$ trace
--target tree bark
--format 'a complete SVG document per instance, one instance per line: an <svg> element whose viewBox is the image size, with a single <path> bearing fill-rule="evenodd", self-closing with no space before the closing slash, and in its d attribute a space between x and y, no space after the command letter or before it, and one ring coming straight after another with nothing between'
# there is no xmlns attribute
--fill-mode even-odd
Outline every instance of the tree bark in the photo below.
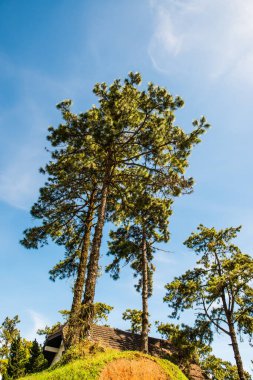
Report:
<svg viewBox="0 0 253 380"><path fill-rule="evenodd" d="M228 322L230 334L231 341L235 359L238 373L239 377L240 380L245 380L245 378L242 360L241 357L239 350L239 348L235 331L233 321L232 323L231 318L228 318Z"/></svg>
<svg viewBox="0 0 253 380"><path fill-rule="evenodd" d="M106 209L107 203L107 199L109 187L110 167L108 166L105 177L104 182L102 189L101 196L101 201L100 206L98 212L98 216L93 239L91 252L87 269L87 276L85 286L85 291L84 298L82 304L83 337L87 337L89 336L93 318L94 316L94 304L95 290L98 272L99 258L100 254L100 250L102 238L103 228L105 221Z"/></svg>
<svg viewBox="0 0 253 380"><path fill-rule="evenodd" d="M90 198L89 207L87 213L85 224L85 229L82 248L80 256L80 261L78 267L78 272L76 280L74 286L73 298L69 321L68 322L68 331L65 344L66 348L79 342L80 336L81 309L83 292L85 280L86 267L87 263L89 249L90 243L90 236L91 232L94 209L95 202L96 190L94 189L91 194Z"/></svg>
<svg viewBox="0 0 253 380"><path fill-rule="evenodd" d="M142 322L141 343L141 351L145 353L148 353L148 330L149 326L148 315L148 269L147 250L147 246L145 232L143 232L142 245Z"/></svg>

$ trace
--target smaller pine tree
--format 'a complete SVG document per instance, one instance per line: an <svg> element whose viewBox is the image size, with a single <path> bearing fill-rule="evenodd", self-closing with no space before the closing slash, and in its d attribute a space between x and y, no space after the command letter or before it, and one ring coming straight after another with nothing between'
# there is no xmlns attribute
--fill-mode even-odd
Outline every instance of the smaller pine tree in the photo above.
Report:
<svg viewBox="0 0 253 380"><path fill-rule="evenodd" d="M33 373L41 371L47 367L47 362L45 358L44 357L41 346L37 341L36 339L35 339L32 344L30 351L30 357L27 363L26 368L26 372L29 373Z"/></svg>
<svg viewBox="0 0 253 380"><path fill-rule="evenodd" d="M27 358L26 356L26 352L20 336L17 336L13 341L11 345L7 369L7 378L16 379L25 375L25 370Z"/></svg>

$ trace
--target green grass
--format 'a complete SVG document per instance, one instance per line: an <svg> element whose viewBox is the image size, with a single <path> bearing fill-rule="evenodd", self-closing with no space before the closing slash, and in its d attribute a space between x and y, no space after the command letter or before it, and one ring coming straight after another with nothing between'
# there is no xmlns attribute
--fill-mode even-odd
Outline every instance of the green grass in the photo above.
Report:
<svg viewBox="0 0 253 380"><path fill-rule="evenodd" d="M101 372L107 363L120 358L131 359L135 359L144 357L152 360L159 364L164 371L169 376L171 380L187 380L186 376L183 374L177 366L167 360L154 357L137 352L129 351L120 352L115 350L107 350L104 352L95 354L91 357L90 355L87 359L79 359L62 366L47 370L40 373L24 377L23 380L94 380L98 380Z"/></svg>

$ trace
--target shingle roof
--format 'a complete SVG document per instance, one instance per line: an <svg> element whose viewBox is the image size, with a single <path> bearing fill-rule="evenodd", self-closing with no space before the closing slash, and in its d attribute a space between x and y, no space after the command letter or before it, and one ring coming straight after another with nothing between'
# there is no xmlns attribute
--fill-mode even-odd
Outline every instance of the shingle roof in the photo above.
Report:
<svg viewBox="0 0 253 380"><path fill-rule="evenodd" d="M115 328L104 326L93 325L90 334L91 340L97 342L101 343L101 345L122 351L128 350L135 351L139 351L141 347L141 337L139 334L135 334ZM167 356L173 351L173 347L171 346L170 342L160 338L149 337L149 353L152 355L162 357ZM190 368L190 374L189 378L192 380L204 380L200 367L196 364L192 364ZM61 326L57 331L47 337L46 344L50 344L48 343L61 335L64 339L65 331L65 326Z"/></svg>
<svg viewBox="0 0 253 380"><path fill-rule="evenodd" d="M91 332L91 339L104 345L112 348L124 351L125 350L133 350L133 351L141 349L141 337L139 334L135 334L115 328L104 326L93 325ZM149 337L149 351L152 355L156 353L157 349L163 348L169 352L171 349L169 342L162 339L155 338Z"/></svg>

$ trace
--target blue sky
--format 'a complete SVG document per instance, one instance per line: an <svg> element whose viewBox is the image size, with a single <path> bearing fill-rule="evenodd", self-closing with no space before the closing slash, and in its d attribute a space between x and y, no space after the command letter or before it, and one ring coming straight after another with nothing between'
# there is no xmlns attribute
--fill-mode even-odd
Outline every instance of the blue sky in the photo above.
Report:
<svg viewBox="0 0 253 380"><path fill-rule="evenodd" d="M72 98L76 113L88 109L95 101L91 91L94 83L101 81L111 82L116 78L124 78L129 71L139 71L143 77L143 85L150 81L166 87L174 94L181 95L185 101L185 108L177 113L177 122L186 130L190 130L192 120L204 114L212 126L192 155L188 172L196 181L194 194L176 199L171 220L171 241L164 248L172 253L158 252L156 258L155 290L150 305L152 319L166 321L169 310L162 303L164 284L194 264L194 255L181 244L200 222L217 228L244 225L237 244L246 252L252 254L253 242L252 235L253 221L252 192L253 188L252 165L253 118L252 113L253 78L253 4L251 0L146 0L98 1L0 0L0 128L1 132L0 181L0 305L0 319L18 314L22 321L20 326L24 336L34 338L36 329L59 320L58 310L70 308L72 281L49 282L48 271L63 255L63 251L52 244L38 251L27 251L18 244L23 230L32 224L29 208L36 199L43 180L37 170L49 158L45 151L47 127L61 122L55 106L61 99ZM99 279L96 298L115 307L110 319L110 325L126 329L128 325L121 320L121 313L128 307L140 307L140 296L134 291L131 271L125 270L120 281L114 283L107 274ZM231 346L220 336L215 342L215 353L233 361ZM248 369L252 355L246 343L241 348L244 361ZM106 264L107 239L108 227L103 240L101 266Z"/></svg>

